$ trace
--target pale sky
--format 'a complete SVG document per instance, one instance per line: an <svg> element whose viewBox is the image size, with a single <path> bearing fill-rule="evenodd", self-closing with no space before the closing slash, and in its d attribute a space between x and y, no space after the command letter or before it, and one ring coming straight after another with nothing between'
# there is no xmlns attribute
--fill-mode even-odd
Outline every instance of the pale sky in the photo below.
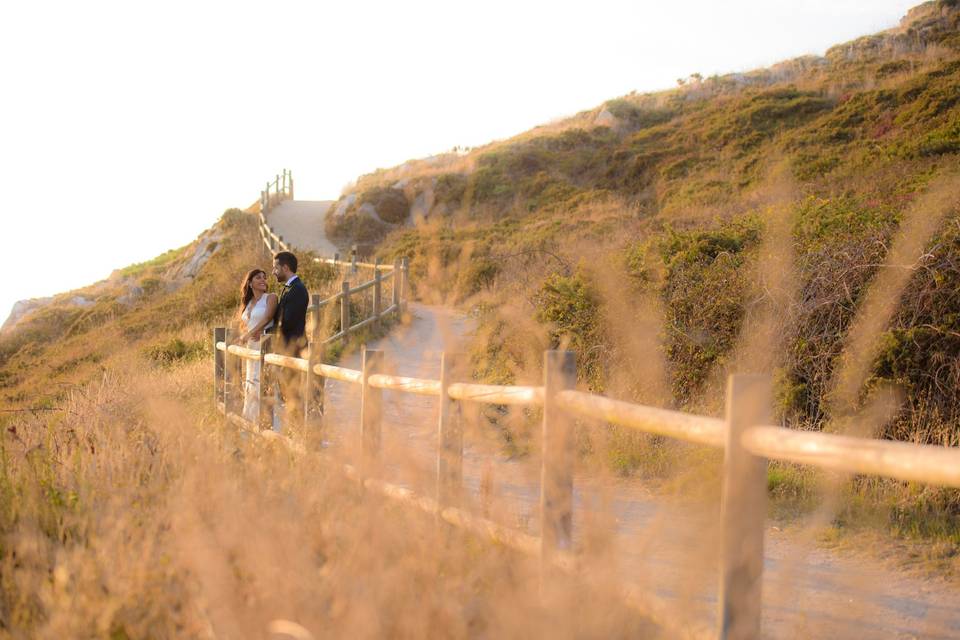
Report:
<svg viewBox="0 0 960 640"><path fill-rule="evenodd" d="M744 71L807 53L822 54L828 46L895 25L917 0L749 0L665 2L487 0L483 2L427 1L268 2L12 0L0 3L0 186L4 243L0 252L5 285L0 291L0 323L15 300L52 294L95 282L113 270L188 243L232 206L246 207L256 199L262 184L284 168L293 169L299 199L334 199L357 175L463 145L476 145L503 138L635 90L640 92L672 87L679 76Z"/></svg>

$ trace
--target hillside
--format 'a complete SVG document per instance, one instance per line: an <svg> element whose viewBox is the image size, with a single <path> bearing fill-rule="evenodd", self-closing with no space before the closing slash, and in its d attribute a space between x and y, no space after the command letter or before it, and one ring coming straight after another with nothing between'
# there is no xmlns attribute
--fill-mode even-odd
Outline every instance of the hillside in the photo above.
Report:
<svg viewBox="0 0 960 640"><path fill-rule="evenodd" d="M217 412L212 401L212 327L228 324L238 299L240 279L252 266L269 267L254 215L233 208L193 243L145 263L119 270L107 281L58 296L28 313L0 336L0 639L312 637L306 628L335 637L430 637L477 629L495 636L576 631L585 636L608 635L611 628L652 638L648 623L615 604L614 585L586 599L575 618L556 614L560 607L544 607L535 588L538 565L503 548L437 528L435 520L364 493L333 464L314 464L295 457L275 441L242 435ZM337 272L306 259L299 273L312 291L322 294Z"/></svg>
<svg viewBox="0 0 960 640"><path fill-rule="evenodd" d="M777 417L787 426L957 446L960 435L960 2L939 0L917 5L895 28L764 69L706 78L694 73L670 91L622 96L571 117L486 146L415 160L363 176L339 200L327 222L328 236L367 244L382 257L409 256L415 292L425 300L463 305L481 321L472 351L475 376L493 382L538 383L543 349L560 345L576 350L582 384L615 397L721 415L726 375L732 371L774 373ZM839 490L828 536L872 526L924 544L909 555L924 566L950 567L960 547L960 493L857 477L847 484L797 465L774 464L768 473L774 515L792 523L797 515L822 514L824 496ZM671 486L704 485L702 455L661 439L608 428L580 434L581 453L619 471ZM511 454L525 454L536 434L535 415L490 414Z"/></svg>
<svg viewBox="0 0 960 640"><path fill-rule="evenodd" d="M778 301L784 303L769 365L778 371L781 414L793 424L819 428L843 413L830 398L858 312L912 209L929 207L937 192L958 193L954 173L960 162L960 5L942 0L915 7L895 29L830 48L823 57L803 57L753 72L706 78L695 74L671 91L623 96L568 119L480 148L416 161L361 177L340 199L328 221L329 234L374 245L383 258L408 254L421 296L466 304L482 316L485 329L475 354L478 373L490 380L536 379L541 348L567 342L579 352L584 377L593 388L681 407L716 406L724 371L744 359L764 296L762 277L772 248L794 268ZM957 444L960 431L960 227L955 200L929 215L941 217L908 281L894 292L898 303L884 326L861 394L891 382L907 395L902 411L881 432L890 437Z"/></svg>
<svg viewBox="0 0 960 640"><path fill-rule="evenodd" d="M41 301L0 333L0 400L8 412L44 410L54 406L71 391L132 359L149 366L163 367L212 357L212 327L229 325L237 305L240 280L254 265L269 271L272 263L259 238L255 215L236 209L227 210L217 224L189 245L165 253L150 261L117 270L105 281ZM334 272L305 260L304 278L314 292L323 292Z"/></svg>
<svg viewBox="0 0 960 640"><path fill-rule="evenodd" d="M507 140L410 162L363 176L333 205L326 232L341 245L357 242L385 260L408 256L415 298L466 308L480 325L470 350L476 379L539 384L544 348L574 349L582 386L619 398L720 415L726 374L740 370L775 374L778 419L792 427L960 446L960 1L935 0L913 8L897 28L765 69L704 79L695 73L667 92L629 94ZM252 212L230 209L192 244L117 271L104 282L25 305L0 335L0 637L259 637L275 621L300 620L333 636L512 635L554 632L587 636L645 633L642 625L614 609L604 592L587 608L578 592L561 606L542 608L531 569L501 548L437 535L433 524L367 499L323 465L298 464L283 450L237 434L211 403L212 328L230 323L244 272L269 265ZM960 492L866 477L847 478L776 462L767 471L772 517L783 534L864 548L928 575L960 576ZM713 513L717 504L719 453L621 429L578 425L578 462L586 473L633 475L631 487L659 498L700 501ZM534 451L541 417L537 409L469 406L471 435L493 440L512 461ZM305 260L302 275L313 293L335 286L336 272Z"/></svg>

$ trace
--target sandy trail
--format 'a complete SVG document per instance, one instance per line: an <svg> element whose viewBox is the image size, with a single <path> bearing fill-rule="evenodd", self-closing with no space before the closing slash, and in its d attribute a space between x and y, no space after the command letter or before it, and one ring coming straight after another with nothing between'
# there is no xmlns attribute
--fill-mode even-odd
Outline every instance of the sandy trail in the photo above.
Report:
<svg viewBox="0 0 960 640"><path fill-rule="evenodd" d="M343 253L340 249L327 239L324 230L325 217L335 201L312 201L286 200L266 214L267 221L273 231L284 239L293 249L312 250L325 257L332 257L335 252Z"/></svg>

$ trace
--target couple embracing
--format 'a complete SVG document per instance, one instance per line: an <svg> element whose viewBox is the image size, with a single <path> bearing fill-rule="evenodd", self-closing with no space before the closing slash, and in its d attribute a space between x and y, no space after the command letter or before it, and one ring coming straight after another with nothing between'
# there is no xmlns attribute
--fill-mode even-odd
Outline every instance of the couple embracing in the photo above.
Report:
<svg viewBox="0 0 960 640"><path fill-rule="evenodd" d="M309 303L309 293L305 285L297 275L298 261L294 253L283 251L274 255L272 274L283 287L279 296L269 292L266 272L261 269L254 269L247 273L241 285L241 301L238 314L243 331L238 341L242 345L255 350L260 349L262 335L266 333L275 335L275 352L299 358L307 347L307 340L305 334L306 314ZM260 362L247 360L244 382L244 394L243 417L252 422L257 423L259 412ZM281 381L283 396L290 402L289 392L296 392L296 385L285 379Z"/></svg>

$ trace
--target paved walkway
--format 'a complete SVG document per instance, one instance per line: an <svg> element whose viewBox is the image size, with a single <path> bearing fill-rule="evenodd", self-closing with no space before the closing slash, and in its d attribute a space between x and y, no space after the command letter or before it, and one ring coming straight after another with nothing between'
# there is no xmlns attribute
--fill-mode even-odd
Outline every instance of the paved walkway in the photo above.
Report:
<svg viewBox="0 0 960 640"><path fill-rule="evenodd" d="M314 201L286 200L270 211L266 217L268 223L275 233L279 235L294 249L312 250L325 257L332 257L334 253L346 254L328 240L324 231L325 217L335 201Z"/></svg>

